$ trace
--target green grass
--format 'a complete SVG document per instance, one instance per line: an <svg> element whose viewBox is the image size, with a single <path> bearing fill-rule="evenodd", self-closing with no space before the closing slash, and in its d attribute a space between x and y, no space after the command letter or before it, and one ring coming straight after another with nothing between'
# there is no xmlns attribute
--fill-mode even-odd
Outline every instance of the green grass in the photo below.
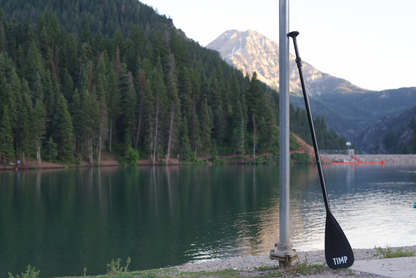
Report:
<svg viewBox="0 0 416 278"><path fill-rule="evenodd" d="M254 267L254 270L259 271L275 270L279 269L279 266L278 265L270 266L264 266L262 262L262 266L258 267Z"/></svg>
<svg viewBox="0 0 416 278"><path fill-rule="evenodd" d="M409 251L406 249L405 251L399 248L395 250L394 250L389 246L387 245L385 249L384 249L380 247L375 247L375 248L377 252L374 256L382 256L381 258L385 259L388 258L409 257L411 257L415 256L415 252Z"/></svg>
<svg viewBox="0 0 416 278"><path fill-rule="evenodd" d="M170 277L187 278L208 277L231 278L235 278L243 276L260 277L295 277L301 275L309 275L323 272L324 271L330 271L328 267L323 264L309 264L306 256L303 262L298 261L290 268L285 270L281 269L276 265L272 266L266 266L254 267L254 271L247 271L231 269L227 269L218 271L183 272L173 267L169 268L154 269L137 271L129 271L128 267L131 261L129 257L124 265L121 260L122 259L112 260L107 266L107 273L102 275L92 276L87 276L87 270L85 267L83 276L77 276L81 278L93 277L106 278L139 278L144 277L148 278L159 277L164 278ZM22 273L21 276L17 275L15 277L9 272L9 278L39 278L40 272L29 266L28 265L26 273ZM350 272L346 275L352 275L352 270L339 270ZM67 278L76 278L74 276Z"/></svg>

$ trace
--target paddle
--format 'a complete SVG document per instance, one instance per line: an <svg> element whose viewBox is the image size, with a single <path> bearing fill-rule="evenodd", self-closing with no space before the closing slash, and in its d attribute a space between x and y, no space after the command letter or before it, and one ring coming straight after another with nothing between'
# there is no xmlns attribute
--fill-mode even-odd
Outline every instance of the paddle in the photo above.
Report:
<svg viewBox="0 0 416 278"><path fill-rule="evenodd" d="M286 35L293 39L296 56L296 61L299 73L306 109L307 111L309 124L318 168L322 191L326 209L325 242L325 255L327 264L331 269L344 268L350 267L354 261L354 255L351 247L343 231L330 210L325 182L320 159L318 147L313 122L313 120L310 108L308 96L306 92L302 71L302 62L298 51L296 38L300 33L296 31L293 31Z"/></svg>

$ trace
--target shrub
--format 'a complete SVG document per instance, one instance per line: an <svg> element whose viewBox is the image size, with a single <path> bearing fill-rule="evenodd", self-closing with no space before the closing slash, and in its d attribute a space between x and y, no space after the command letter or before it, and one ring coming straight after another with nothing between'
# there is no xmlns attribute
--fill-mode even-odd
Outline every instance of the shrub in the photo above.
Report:
<svg viewBox="0 0 416 278"><path fill-rule="evenodd" d="M124 157L126 164L132 165L136 165L139 158L140 157L139 154L138 150L135 149L131 147L127 150L125 157Z"/></svg>
<svg viewBox="0 0 416 278"><path fill-rule="evenodd" d="M293 153L292 152L291 157L295 162L297 164L307 164L309 163L310 155L307 153Z"/></svg>
<svg viewBox="0 0 416 278"><path fill-rule="evenodd" d="M21 276L17 275L16 274L16 278L35 278L39 276L40 271L35 271L35 267L32 269L30 265L28 265L26 273L22 273ZM14 278L14 277L9 271L9 278Z"/></svg>

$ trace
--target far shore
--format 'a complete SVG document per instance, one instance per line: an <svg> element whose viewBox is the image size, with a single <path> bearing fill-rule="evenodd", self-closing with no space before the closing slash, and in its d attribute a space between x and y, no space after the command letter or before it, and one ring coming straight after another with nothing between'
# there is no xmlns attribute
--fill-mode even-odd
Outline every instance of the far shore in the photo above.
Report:
<svg viewBox="0 0 416 278"><path fill-rule="evenodd" d="M44 161L41 162L39 167L36 160L26 160L25 164L21 163L18 167L16 162L6 165L0 165L0 170L46 169L60 169L84 167L113 166L124 166L116 158L116 154L114 153L102 152L101 157L100 165L92 165L87 161L83 160L80 165L72 164L70 165L66 165ZM416 164L416 155L386 154L381 154L361 155L357 154L354 156L363 161L379 161L384 160L385 164L397 163ZM137 160L136 166L171 166L192 165L194 163L184 162L176 157L169 158L167 164L164 156L156 159L154 165L149 158ZM230 165L241 164L252 164L254 159L252 154L248 153L245 154L245 159L237 158L242 155L237 153L236 154L218 155L219 158L225 160L222 164ZM293 134L293 135L300 144L299 150L290 152L293 153L308 153L310 157L309 161L310 165L315 163L315 155L313 147L309 145L299 137ZM338 155L325 154L321 154L321 164L332 164L333 161L357 161L349 155L336 154ZM212 165L212 163L206 160L212 158L211 154L196 157L200 162L195 165ZM254 158L265 157L266 153L256 154Z"/></svg>
<svg viewBox="0 0 416 278"><path fill-rule="evenodd" d="M73 164L71 165L66 165L42 161L39 167L36 160L27 160L23 166L22 162L17 168L16 162L11 165L10 164L6 166L0 164L0 170L11 170L34 169L59 169L83 167L113 166L124 166L116 158L116 154L106 152L102 152L101 157L102 157L99 165L93 165L88 162L83 160L80 165ZM137 160L136 166L169 166L192 165L194 164L188 162L184 163L183 161L173 156L168 159L168 163L167 165L164 156L156 159L154 165L149 158ZM245 153L245 160L233 158L242 155L235 153L237 154L218 155L219 158L226 159L225 164L249 164L253 163L253 157L252 153ZM308 145L303 139L293 134L293 135L300 144L300 150L292 152L301 153L309 153L310 157L309 162L314 164L314 151L313 147ZM212 162L206 162L207 159L212 158L212 155L199 156L196 158L202 162L196 165L212 165ZM332 161L322 156L321 159L321 163L330 163ZM254 158L265 157L266 153L261 154L256 154Z"/></svg>

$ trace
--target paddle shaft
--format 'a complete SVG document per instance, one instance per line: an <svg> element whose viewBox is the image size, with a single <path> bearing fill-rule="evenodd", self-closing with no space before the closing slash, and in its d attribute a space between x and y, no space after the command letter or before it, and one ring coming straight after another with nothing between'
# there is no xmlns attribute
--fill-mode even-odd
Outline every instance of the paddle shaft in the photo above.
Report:
<svg viewBox="0 0 416 278"><path fill-rule="evenodd" d="M320 178L322 191L326 209L329 213L330 210L325 182L321 163L320 158L318 146L314 128L313 119L310 107L308 96L306 90L302 71L301 66L302 68L302 61L299 55L296 38L299 32L295 31L289 33L288 36L293 38L294 45L296 57L296 63L298 68L304 99L306 109L313 143L315 154L317 164Z"/></svg>

